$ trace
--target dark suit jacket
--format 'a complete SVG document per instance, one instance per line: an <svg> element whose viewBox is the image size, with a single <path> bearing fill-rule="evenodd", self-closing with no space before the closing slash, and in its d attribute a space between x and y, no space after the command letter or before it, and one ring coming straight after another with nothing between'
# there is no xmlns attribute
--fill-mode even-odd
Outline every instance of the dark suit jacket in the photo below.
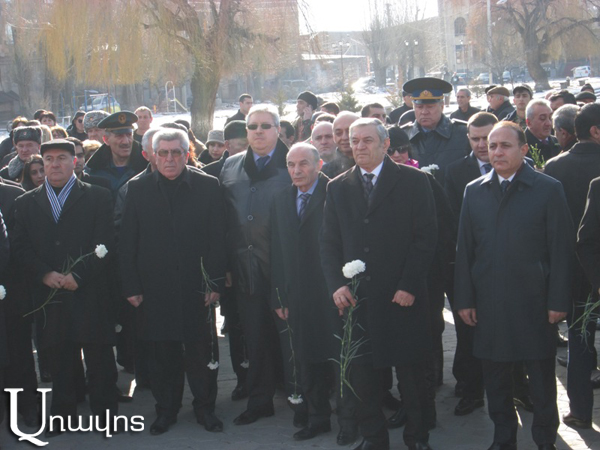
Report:
<svg viewBox="0 0 600 450"><path fill-rule="evenodd" d="M321 238L321 260L330 295L351 281L343 277L342 269L345 264L356 259L365 261L366 267L358 291L361 306L356 310L359 322L365 330L372 352L370 356L375 367L397 366L425 360L430 349L430 338L426 281L436 245L437 229L435 208L431 188L425 173L411 167L396 165L386 154L379 179L376 183L370 207L366 202L360 168L356 166L329 183L328 187ZM398 290L407 291L417 297L412 307L402 307L391 301ZM356 326L357 336L361 333Z"/></svg>
<svg viewBox="0 0 600 450"><path fill-rule="evenodd" d="M340 321L337 310L328 292L323 273L319 264L314 263L319 260L319 245L318 238L322 223L326 189L329 180L324 174L319 174L318 183L309 201L302 222L298 217L296 204L297 188L292 185L280 191L274 200L271 216L271 270L272 274L271 297L271 305L274 310L280 307L278 296L285 307L290 308L289 320L293 330L294 342L301 362L323 362L339 356L339 341L333 336L340 333Z"/></svg>
<svg viewBox="0 0 600 450"><path fill-rule="evenodd" d="M593 288L593 292L597 293L600 286L600 177L593 180L590 184L586 207L578 232L577 253L578 257Z"/></svg>
<svg viewBox="0 0 600 450"><path fill-rule="evenodd" d="M136 311L139 321L138 335L144 340L159 341L197 341L210 342L210 327L205 326L208 311L204 304L204 295L206 291L201 270L201 260L210 279L215 282L212 291L223 292L226 259L225 244L225 207L217 179L192 168L186 168L170 202L164 177L157 171L129 182L121 226L119 245L120 270L124 297L143 295L143 301Z"/></svg>
<svg viewBox="0 0 600 450"><path fill-rule="evenodd" d="M108 292L106 268L114 253L114 233L112 219L112 199L108 190L77 181L66 201L58 224L54 220L44 184L19 197L15 205L15 225L11 239L16 260L25 272L33 294L34 306L41 306L52 290L42 283L43 276L52 271L62 272L66 261L94 251L95 247L100 244L105 245L109 252L105 258L100 259L94 255L87 257L84 263L80 263L72 270L79 287L75 292L60 290L55 298L56 302L46 306L44 311L36 313L38 319L45 323L39 338L42 347L58 344L63 341L114 344L114 325L111 321L111 310Z"/></svg>
<svg viewBox="0 0 600 450"><path fill-rule="evenodd" d="M474 154L472 153L463 158L452 163L448 166L446 170L445 189L455 218L456 230L458 226L458 220L463 199L465 187L472 181L482 176L479 168L479 164Z"/></svg>
<svg viewBox="0 0 600 450"><path fill-rule="evenodd" d="M556 352L556 326L548 323L548 310L569 312L575 242L573 226L562 186L558 181L536 171L525 163L513 180L506 194L502 197L497 176L493 171L470 183L466 189L460 218L455 271L454 309L476 308L477 314L474 341L474 357L496 361L518 361L551 358Z"/></svg>

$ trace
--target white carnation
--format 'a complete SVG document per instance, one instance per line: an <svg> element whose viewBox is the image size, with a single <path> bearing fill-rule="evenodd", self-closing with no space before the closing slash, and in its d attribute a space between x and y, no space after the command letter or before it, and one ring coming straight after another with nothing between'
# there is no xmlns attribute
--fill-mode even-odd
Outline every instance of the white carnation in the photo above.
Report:
<svg viewBox="0 0 600 450"><path fill-rule="evenodd" d="M292 404L302 404L303 402L301 395L297 395L295 394L289 397L288 396L288 401Z"/></svg>
<svg viewBox="0 0 600 450"><path fill-rule="evenodd" d="M102 244L100 244L96 246L95 251L96 256L101 259L105 257L108 252L107 248Z"/></svg>
<svg viewBox="0 0 600 450"><path fill-rule="evenodd" d="M217 361L212 361L207 364L210 370L216 370L219 366L219 362Z"/></svg>
<svg viewBox="0 0 600 450"><path fill-rule="evenodd" d="M345 277L350 279L366 270L366 266L364 262L360 260L355 260L345 264L342 270Z"/></svg>
<svg viewBox="0 0 600 450"><path fill-rule="evenodd" d="M4 286L0 285L0 300L3 300L6 296L6 290Z"/></svg>
<svg viewBox="0 0 600 450"><path fill-rule="evenodd" d="M239 365L243 368L248 369L250 364L248 360L245 360Z"/></svg>
<svg viewBox="0 0 600 450"><path fill-rule="evenodd" d="M122 330L122 326L120 324L116 324L115 327L115 331L116 333L120 333Z"/></svg>
<svg viewBox="0 0 600 450"><path fill-rule="evenodd" d="M437 170L439 170L439 166L435 164L431 164L431 165L421 168L421 170L427 173L431 173L430 174Z"/></svg>

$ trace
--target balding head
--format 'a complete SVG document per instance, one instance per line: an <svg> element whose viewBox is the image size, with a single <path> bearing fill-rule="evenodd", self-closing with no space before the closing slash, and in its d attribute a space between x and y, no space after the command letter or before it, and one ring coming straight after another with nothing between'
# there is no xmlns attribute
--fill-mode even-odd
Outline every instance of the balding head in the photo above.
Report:
<svg viewBox="0 0 600 450"><path fill-rule="evenodd" d="M311 143L315 146L324 162L329 162L334 159L336 145L334 141L333 132L333 125L328 122L319 122L313 128L311 136Z"/></svg>
<svg viewBox="0 0 600 450"><path fill-rule="evenodd" d="M293 183L301 192L305 192L310 189L317 179L318 175L323 163L317 150L314 146L303 142L293 145L287 154L286 158L288 171Z"/></svg>
<svg viewBox="0 0 600 450"><path fill-rule="evenodd" d="M334 140L337 147L345 156L352 158L352 148L350 142L349 128L351 124L360 118L360 115L347 111L342 111L336 118L333 124Z"/></svg>

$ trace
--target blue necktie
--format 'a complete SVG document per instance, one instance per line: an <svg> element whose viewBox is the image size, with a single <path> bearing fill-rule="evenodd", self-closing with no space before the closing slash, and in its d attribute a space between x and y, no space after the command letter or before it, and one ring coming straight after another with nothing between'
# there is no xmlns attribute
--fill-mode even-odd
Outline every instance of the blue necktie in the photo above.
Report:
<svg viewBox="0 0 600 450"><path fill-rule="evenodd" d="M311 194L305 193L304 193L299 196L301 200L300 205L298 209L298 215L300 220L302 221L304 217L306 212L306 208Z"/></svg>
<svg viewBox="0 0 600 450"><path fill-rule="evenodd" d="M487 163L483 165L483 167L485 171L485 173L489 173L492 169L492 165L489 163Z"/></svg>
<svg viewBox="0 0 600 450"><path fill-rule="evenodd" d="M375 175L371 173L367 173L363 174L363 176L364 180L365 198L367 201L367 203L370 203L370 197L372 193L374 186L372 181Z"/></svg>
<svg viewBox="0 0 600 450"><path fill-rule="evenodd" d="M263 169L269 161L270 157L268 154L267 156L263 156L258 158L256 162L256 165L259 172L263 170Z"/></svg>
<svg viewBox="0 0 600 450"><path fill-rule="evenodd" d="M504 196L508 189L510 185L510 181L506 180L503 180L501 183L501 191L503 196Z"/></svg>

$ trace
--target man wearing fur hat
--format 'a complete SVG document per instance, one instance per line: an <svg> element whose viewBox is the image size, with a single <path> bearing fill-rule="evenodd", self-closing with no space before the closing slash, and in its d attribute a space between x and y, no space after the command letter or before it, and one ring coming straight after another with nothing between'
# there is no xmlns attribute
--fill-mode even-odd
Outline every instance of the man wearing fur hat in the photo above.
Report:
<svg viewBox="0 0 600 450"><path fill-rule="evenodd" d="M40 153L41 131L39 127L34 127L26 126L17 128L13 133L13 140L16 150L16 154L0 172L0 177L13 181L20 178L25 164L31 156Z"/></svg>

